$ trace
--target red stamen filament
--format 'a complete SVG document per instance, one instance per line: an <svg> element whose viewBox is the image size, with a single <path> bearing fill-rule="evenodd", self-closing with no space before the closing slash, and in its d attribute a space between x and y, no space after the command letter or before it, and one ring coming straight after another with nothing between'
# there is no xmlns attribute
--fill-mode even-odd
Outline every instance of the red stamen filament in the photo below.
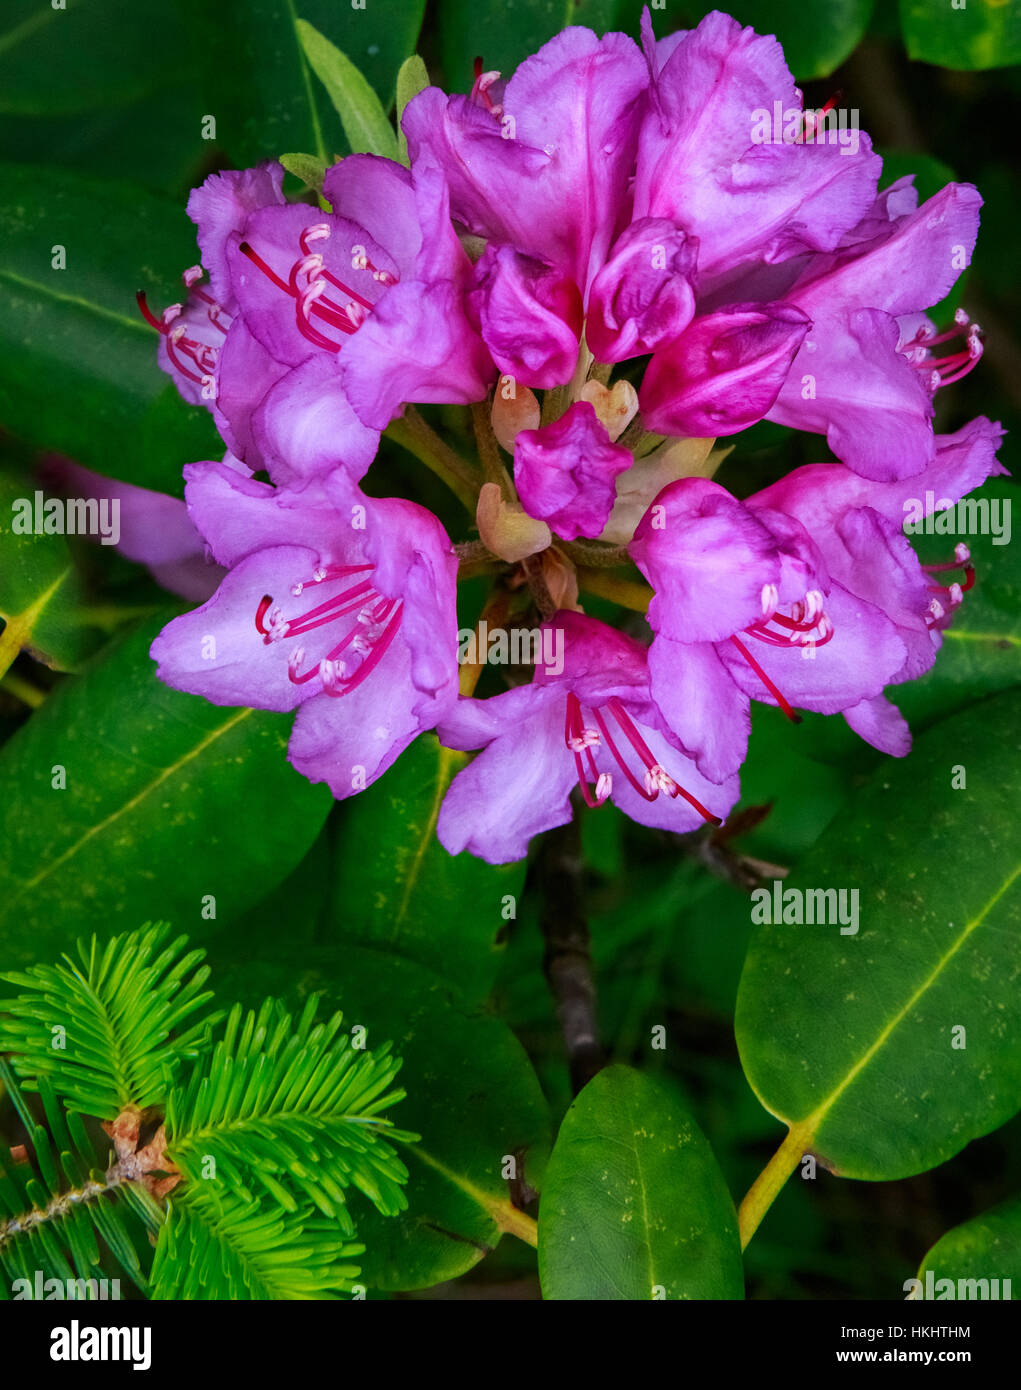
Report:
<svg viewBox="0 0 1021 1390"><path fill-rule="evenodd" d="M744 659L755 673L791 722L796 723L802 722L800 715L796 714L792 707L765 672L762 667L736 635L730 639Z"/></svg>
<svg viewBox="0 0 1021 1390"><path fill-rule="evenodd" d="M649 773L669 780L668 794L673 798L681 795L708 822L719 825L722 820L712 814L695 798L666 773L658 763L621 701L614 696L605 705ZM600 780L590 746L584 741L586 733L579 698L572 692L568 692L565 727L565 742L575 757L580 787L587 805L593 808L601 804L605 797L593 797L585 772L583 756L587 762L590 776L598 793ZM608 724L600 709L592 708L592 714L599 731L598 741L603 742L633 789L646 801L652 802L658 797L661 787L644 785L635 775L611 734Z"/></svg>

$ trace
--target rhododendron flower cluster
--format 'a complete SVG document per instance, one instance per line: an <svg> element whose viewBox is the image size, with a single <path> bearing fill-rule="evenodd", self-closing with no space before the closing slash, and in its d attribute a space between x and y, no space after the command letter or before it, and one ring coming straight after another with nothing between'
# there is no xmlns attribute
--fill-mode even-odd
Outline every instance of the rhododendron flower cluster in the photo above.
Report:
<svg viewBox="0 0 1021 1390"><path fill-rule="evenodd" d="M719 13L658 41L646 11L640 40L570 27L504 79L480 66L468 97L425 88L402 113L411 167L368 153L342 159L325 172L321 204L285 198L279 164L213 175L190 198L203 263L184 272L184 300L161 311L140 301L159 338L159 360L186 400L210 409L228 453L186 468L186 503L123 490L133 556L150 560L168 585L207 602L170 623L151 648L160 679L215 703L297 711L288 755L300 772L344 798L373 783L423 731L475 756L451 783L437 821L441 843L500 863L525 856L531 837L570 819L573 798L596 808L609 798L636 821L680 833L724 820L738 799L752 703L839 715L867 742L895 757L908 753L911 735L887 692L928 670L974 576L965 546L923 567L901 529L909 498L956 500L997 472L998 425L980 417L950 435L933 433L934 397L979 362L983 336L962 310L947 324L929 317L969 263L982 201L972 186L951 184L920 206L910 177L879 190L882 162L863 132L852 149L814 139L811 121L789 142L755 142L754 111L803 107L778 43ZM488 628L514 622L552 629L565 655L558 669L510 670L502 693L475 695L476 669L458 665L457 578L489 575ZM818 464L798 468L759 491L740 488L740 451L728 465L729 490L713 478L726 450L714 444L764 419L818 436ZM385 431L444 477L471 511L456 537L418 502L392 496L382 460L363 487ZM416 406L471 407L479 461L466 460ZM137 538L157 511L176 548L150 557ZM632 611L625 632L587 611L589 593Z"/></svg>

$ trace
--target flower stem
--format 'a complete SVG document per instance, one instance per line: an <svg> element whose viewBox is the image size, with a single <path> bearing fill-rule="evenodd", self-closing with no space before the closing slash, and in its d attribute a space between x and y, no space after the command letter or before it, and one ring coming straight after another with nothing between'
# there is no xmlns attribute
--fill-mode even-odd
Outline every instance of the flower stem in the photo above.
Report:
<svg viewBox="0 0 1021 1390"><path fill-rule="evenodd" d="M584 567L578 569L578 582L580 588L594 595L608 599L634 611L646 613L653 595L653 590L641 582L612 576L604 570Z"/></svg>
<svg viewBox="0 0 1021 1390"><path fill-rule="evenodd" d="M487 401L472 404L472 415L479 455L487 481L496 483L500 487L502 497L507 501L516 501L516 491L501 457L499 447L492 426L492 405Z"/></svg>
<svg viewBox="0 0 1021 1390"><path fill-rule="evenodd" d="M780 1147L749 1190L741 1204L738 1216L742 1250L746 1248L766 1213L805 1153L808 1136L797 1126L792 1126Z"/></svg>
<svg viewBox="0 0 1021 1390"><path fill-rule="evenodd" d="M414 407L408 405L403 416L391 422L384 433L423 463L450 488L470 513L474 516L480 481L474 467L454 451L431 427Z"/></svg>

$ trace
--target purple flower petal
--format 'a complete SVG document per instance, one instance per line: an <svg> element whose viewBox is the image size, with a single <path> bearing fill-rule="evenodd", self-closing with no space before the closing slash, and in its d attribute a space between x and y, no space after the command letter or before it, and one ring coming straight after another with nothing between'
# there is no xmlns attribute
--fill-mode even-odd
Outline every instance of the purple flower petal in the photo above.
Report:
<svg viewBox="0 0 1021 1390"><path fill-rule="evenodd" d="M780 303L761 305L738 305L694 319L679 337L652 357L639 393L646 427L660 433L692 437L727 435L748 427L764 416L777 399L794 358L810 327L808 317L794 305Z"/></svg>
<svg viewBox="0 0 1021 1390"><path fill-rule="evenodd" d="M614 478L632 465L632 454L625 448L611 442L593 407L586 400L575 403L558 421L537 430L520 431L515 442L515 481L524 506L531 515L547 521L551 528L565 539L598 536L606 524L615 499Z"/></svg>

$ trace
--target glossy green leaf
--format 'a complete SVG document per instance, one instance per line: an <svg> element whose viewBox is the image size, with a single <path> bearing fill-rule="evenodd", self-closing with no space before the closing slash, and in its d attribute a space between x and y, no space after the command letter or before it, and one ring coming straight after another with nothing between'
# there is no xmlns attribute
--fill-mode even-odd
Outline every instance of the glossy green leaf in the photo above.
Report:
<svg viewBox="0 0 1021 1390"><path fill-rule="evenodd" d="M331 805L329 793L304 781L285 761L289 716L212 705L158 682L147 650L161 623L148 622L78 677L67 680L0 750L0 958L5 968L53 955L85 932L111 933L157 917L199 938L237 917L274 887L308 850Z"/></svg>
<svg viewBox="0 0 1021 1390"><path fill-rule="evenodd" d="M534 1223L511 1202L511 1187L504 1173L513 1161L519 1180L539 1189L550 1142L548 1108L527 1055L505 1024L469 1003L441 977L399 957L357 946L317 949L313 964L299 964L285 947L241 956L233 943L210 942L210 955L223 996L254 1000L270 986L280 993L324 990L326 1003L343 1009L346 1025L366 1027L365 1046L373 1047L389 1039L404 1062L398 1081L407 1094L400 1107L399 1126L422 1135L417 1143L399 1146L409 1172L407 1213L386 1219L373 1212L358 1217L358 1236L368 1247L360 1260L363 1282L371 1289L390 1290L424 1288L459 1276L488 1254L506 1232L534 1240Z"/></svg>
<svg viewBox="0 0 1021 1390"><path fill-rule="evenodd" d="M98 634L86 628L79 613L80 585L65 536L21 532L22 524L36 525L36 486L18 474L0 473L0 621L0 676L22 649L27 649L35 658L56 669L71 670L90 649Z"/></svg>
<svg viewBox="0 0 1021 1390"><path fill-rule="evenodd" d="M1011 65L1021 61L1021 10L1007 0L970 0L958 8L949 0L899 0L904 39L910 58L953 69L978 70Z"/></svg>
<svg viewBox="0 0 1021 1390"><path fill-rule="evenodd" d="M285 170L303 181L307 187L321 193L327 165L326 161L317 156L300 153L281 154L279 160Z"/></svg>
<svg viewBox="0 0 1021 1390"><path fill-rule="evenodd" d="M397 156L397 140L379 98L366 79L346 55L304 19L297 19L296 28L305 55L314 73L323 84L340 119L352 153L370 153L392 158Z"/></svg>
<svg viewBox="0 0 1021 1390"><path fill-rule="evenodd" d="M0 37L0 114L52 117L122 104L161 85L169 85L186 71L188 35L172 3L148 7L133 0L70 0L54 8L50 0L6 0Z"/></svg>
<svg viewBox="0 0 1021 1390"><path fill-rule="evenodd" d="M326 92L317 80L302 49L297 25L304 20L344 53L375 92L387 112L392 105L398 68L415 49L426 0L401 0L399 7L384 0L369 0L363 10L332 0L224 0L213 9L201 0L184 0L196 38L194 51L203 64L206 110L218 114L218 139L238 167L276 156L282 150L308 150L324 160L345 152L342 131Z"/></svg>
<svg viewBox="0 0 1021 1390"><path fill-rule="evenodd" d="M448 90L463 92L470 89L474 75L473 67L476 57L481 57L486 70L498 69L508 79L516 66L566 26L579 23L602 33L616 27L617 0L509 0L441 0L439 11L440 38Z"/></svg>
<svg viewBox="0 0 1021 1390"><path fill-rule="evenodd" d="M563 1300L740 1299L743 1295L743 1273L735 1210L722 1173L694 1118L669 1084L622 1066L612 1066L596 1075L574 1101L563 1122L547 1168L539 1215L539 1267L544 1299Z"/></svg>
<svg viewBox="0 0 1021 1390"><path fill-rule="evenodd" d="M909 1296L927 1298L948 1292L947 1288L939 1289L937 1281L952 1280L955 1298L988 1298L993 1295L992 1280L997 1280L996 1293L1001 1300L1017 1297L1017 1293L1004 1288L1004 1281L1008 1281L1013 1290L1021 1292L1021 1198L1014 1198L948 1231L929 1251L922 1262L917 1275L923 1288L912 1290ZM983 1293L981 1284L960 1286L962 1280L990 1281Z"/></svg>
<svg viewBox="0 0 1021 1390"><path fill-rule="evenodd" d="M497 935L516 914L525 874L525 863L496 868L465 852L451 857L435 836L441 802L452 778L468 760L466 755L442 748L434 735L425 735L410 747L386 776L344 808L344 821L336 840L332 902L336 933L341 939L398 954L425 965L475 998L490 988L499 962Z"/></svg>
<svg viewBox="0 0 1021 1390"><path fill-rule="evenodd" d="M157 310L181 297L180 273L197 259L194 235L182 209L126 182L89 180L63 170L0 164L0 238L5 248L0 273L0 418L11 432L31 444L63 453L100 472L158 490L181 493L183 464L221 455L223 449L207 412L187 406L157 364L157 335L141 320L134 293L142 287Z"/></svg>
<svg viewBox="0 0 1021 1390"><path fill-rule="evenodd" d="M1021 694L1010 691L937 725L919 739L907 760L884 762L783 885L783 890L846 890L843 935L837 902L829 904L828 925L756 925L737 997L736 1033L747 1079L766 1108L792 1126L787 1152L812 1152L839 1176L893 1180L943 1163L971 1140L1001 1125L1021 1107L1021 1058L1014 1039L1021 1022L1021 956L1017 944L1021 921L1016 782L1011 776L1021 744Z"/></svg>
<svg viewBox="0 0 1021 1390"><path fill-rule="evenodd" d="M398 72L396 88L396 108L399 154L400 161L406 165L410 165L407 140L401 128L401 121L405 108L412 99L429 85L429 75L424 62L416 53L405 61Z"/></svg>

